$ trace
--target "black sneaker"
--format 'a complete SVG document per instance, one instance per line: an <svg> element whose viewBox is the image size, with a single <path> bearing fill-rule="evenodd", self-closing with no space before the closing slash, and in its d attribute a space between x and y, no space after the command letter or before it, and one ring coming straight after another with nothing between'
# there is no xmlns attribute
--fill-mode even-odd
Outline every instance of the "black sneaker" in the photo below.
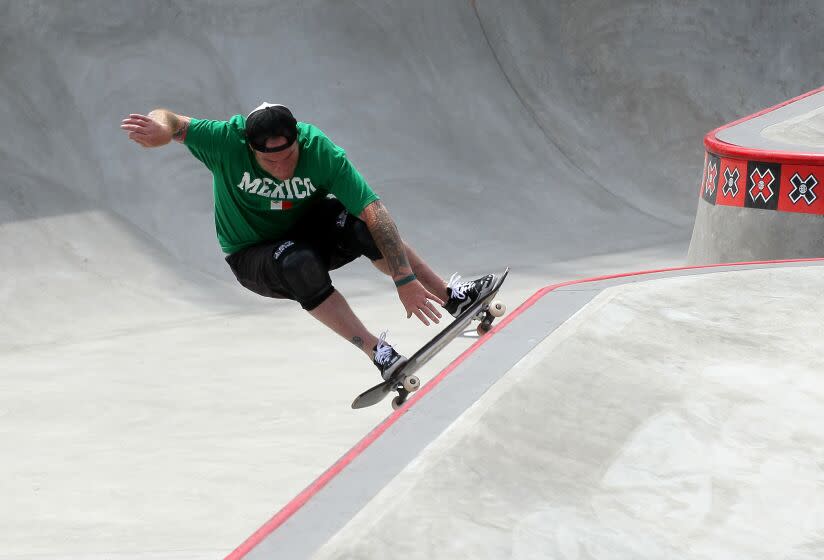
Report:
<svg viewBox="0 0 824 560"><path fill-rule="evenodd" d="M473 304L487 295L496 281L496 275L490 274L475 280L469 281L462 281L458 274L453 274L447 286L448 299L444 307L452 316L457 318L462 312Z"/></svg>
<svg viewBox="0 0 824 560"><path fill-rule="evenodd" d="M373 362L380 371L382 377L385 381L389 380L393 373L402 365L407 362L406 358L396 352L392 346L385 342L386 332L383 332L380 336L378 343L373 349Z"/></svg>

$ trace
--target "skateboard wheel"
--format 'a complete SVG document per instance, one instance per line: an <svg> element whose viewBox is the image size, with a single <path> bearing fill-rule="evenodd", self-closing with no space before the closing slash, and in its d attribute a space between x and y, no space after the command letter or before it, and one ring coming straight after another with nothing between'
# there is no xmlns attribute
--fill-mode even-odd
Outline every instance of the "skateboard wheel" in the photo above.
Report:
<svg viewBox="0 0 824 560"><path fill-rule="evenodd" d="M478 335L482 336L488 332L491 328L491 324L484 321L479 324L476 330L478 334Z"/></svg>
<svg viewBox="0 0 824 560"><path fill-rule="evenodd" d="M403 382L403 388L410 392L414 392L420 388L420 381L418 377L414 375L405 378Z"/></svg>
<svg viewBox="0 0 824 560"><path fill-rule="evenodd" d="M498 300L494 300L489 306L488 310L489 314L496 318L504 315L506 311L506 305L502 301Z"/></svg>
<svg viewBox="0 0 824 560"><path fill-rule="evenodd" d="M401 407L404 403L406 399L400 396L398 396L393 398L391 403L393 411L394 410L396 410Z"/></svg>

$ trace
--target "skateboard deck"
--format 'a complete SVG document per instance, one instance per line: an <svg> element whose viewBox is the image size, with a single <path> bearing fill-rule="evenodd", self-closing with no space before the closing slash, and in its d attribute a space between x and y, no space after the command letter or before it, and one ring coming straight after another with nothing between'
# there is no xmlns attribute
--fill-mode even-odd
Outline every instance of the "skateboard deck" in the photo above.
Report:
<svg viewBox="0 0 824 560"><path fill-rule="evenodd" d="M467 309L413 355L396 371L390 379L377 384L356 397L352 404L353 409L363 408L377 404L393 391L397 391L399 395L392 400L393 408L397 408L403 404L410 393L418 389L420 381L413 374L457 336L474 320L479 320L478 334L487 332L491 327L492 321L505 313L505 307L502 303L493 301L510 270L506 268L486 295Z"/></svg>

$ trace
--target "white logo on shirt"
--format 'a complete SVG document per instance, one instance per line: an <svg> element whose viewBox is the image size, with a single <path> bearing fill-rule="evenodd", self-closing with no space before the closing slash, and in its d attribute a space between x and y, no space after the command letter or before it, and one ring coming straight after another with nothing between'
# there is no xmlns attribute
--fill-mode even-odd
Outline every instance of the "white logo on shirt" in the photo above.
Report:
<svg viewBox="0 0 824 560"><path fill-rule="evenodd" d="M287 200L302 199L308 197L317 190L309 178L294 177L281 182L268 178L257 178L252 180L249 172L245 172L241 180L236 187L249 194L255 194L263 197Z"/></svg>

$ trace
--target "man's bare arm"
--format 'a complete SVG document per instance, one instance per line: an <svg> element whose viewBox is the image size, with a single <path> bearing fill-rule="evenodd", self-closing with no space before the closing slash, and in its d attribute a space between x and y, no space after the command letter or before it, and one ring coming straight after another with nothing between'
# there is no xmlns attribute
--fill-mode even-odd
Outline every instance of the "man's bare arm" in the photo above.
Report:
<svg viewBox="0 0 824 560"><path fill-rule="evenodd" d="M166 109L155 109L148 114L149 118L154 118L169 127L172 133L172 139L178 142L182 143L185 139L191 119L188 116L178 115Z"/></svg>
<svg viewBox="0 0 824 560"><path fill-rule="evenodd" d="M384 258L390 270L393 280L400 280L412 274L412 270L405 252L404 246L396 225L386 208L381 201L377 200L366 207L359 217L365 222L377 246Z"/></svg>
<svg viewBox="0 0 824 560"><path fill-rule="evenodd" d="M399 234L398 229L385 206L379 200L369 204L359 216L366 224L376 245L383 256L388 269L397 287L399 297L407 313L408 318L414 315L428 326L431 321L438 323L441 314L435 307L435 303L443 304L441 298L427 290L420 281L416 279L406 253L404 244Z"/></svg>
<svg viewBox="0 0 824 560"><path fill-rule="evenodd" d="M159 147L167 144L172 140L182 143L185 139L191 121L190 117L179 115L165 109L155 109L147 115L132 114L122 121L121 128L128 132L128 138L145 147Z"/></svg>

